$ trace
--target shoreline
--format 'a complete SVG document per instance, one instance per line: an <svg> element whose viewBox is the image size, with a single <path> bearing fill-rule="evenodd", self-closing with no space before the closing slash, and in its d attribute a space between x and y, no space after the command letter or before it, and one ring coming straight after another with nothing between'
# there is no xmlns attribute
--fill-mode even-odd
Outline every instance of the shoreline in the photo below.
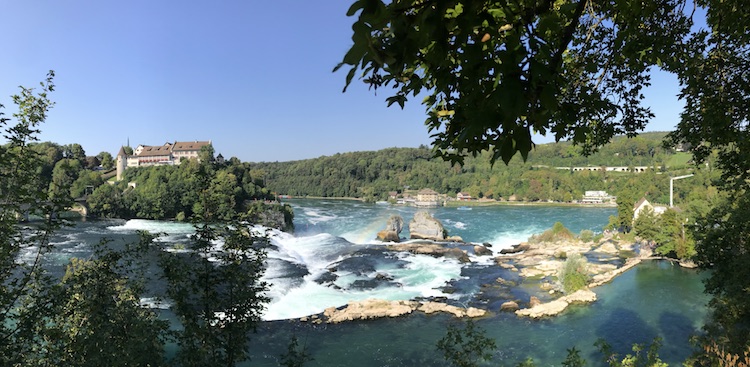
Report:
<svg viewBox="0 0 750 367"><path fill-rule="evenodd" d="M509 298L498 308L457 307L440 299L391 301L379 299L370 299L352 302L339 307L329 307L325 312L294 319L302 322L325 323L336 323L357 320L402 317L417 311L424 311L422 304L428 303L439 311L452 314L456 317L482 318L506 312L513 312L519 318L539 319L557 316L562 313L572 304L587 304L597 301L597 295L592 289L614 281L618 277L641 264L645 260L657 260L676 261L672 259L653 256L648 249L639 249L638 243L632 243L610 234L598 242L584 242L577 239L556 240L549 242L523 243L518 246L521 251L504 255L491 255L495 261L495 266L514 272L521 277L520 281L513 280L509 281L501 277L492 282L479 286L483 288L509 289L523 287L531 291L527 296L528 300ZM558 283L557 273L569 254L587 255L600 260L589 262L587 266L588 280L584 287L572 293L564 294ZM639 255L632 257L623 257L625 253L630 253L638 251ZM431 255L440 257L449 255L443 253L436 255Z"/></svg>
<svg viewBox="0 0 750 367"><path fill-rule="evenodd" d="M567 207L565 206L577 207L600 208L605 207L609 208L616 207L616 204L610 203L597 204L581 203L555 202L537 202L515 201L488 201L484 202L474 201L475 202L467 201L447 201L449 205L445 205L445 207L460 207L464 206L469 207L509 206L556 206Z"/></svg>
<svg viewBox="0 0 750 367"><path fill-rule="evenodd" d="M464 206L469 207L509 206L559 206L564 207L569 206L573 207L596 208L615 208L617 205L613 203L592 204L588 203L554 202L538 202L516 201L461 201L451 200L449 201L443 201L448 204L441 206L447 208L456 208ZM364 198L348 197L331 197L309 196L289 196L285 197L280 197L280 200L302 200L306 199L315 200L340 200L366 202ZM388 204L392 206L409 206L404 204Z"/></svg>

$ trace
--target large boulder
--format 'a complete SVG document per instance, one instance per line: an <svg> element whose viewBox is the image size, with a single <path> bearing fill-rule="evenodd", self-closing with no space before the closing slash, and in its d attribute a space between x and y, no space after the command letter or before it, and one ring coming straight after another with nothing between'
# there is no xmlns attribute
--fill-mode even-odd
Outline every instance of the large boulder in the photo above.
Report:
<svg viewBox="0 0 750 367"><path fill-rule="evenodd" d="M522 243L511 246L513 247L511 248L500 249L500 254L514 254L529 250L530 249L530 245L528 243L524 242Z"/></svg>
<svg viewBox="0 0 750 367"><path fill-rule="evenodd" d="M404 222L403 218L399 215L392 215L388 220L386 226L386 230L395 232L399 235L403 229L404 223Z"/></svg>
<svg viewBox="0 0 750 367"><path fill-rule="evenodd" d="M397 232L396 231L388 230L383 230L377 233L377 239L384 242L400 242L400 238Z"/></svg>
<svg viewBox="0 0 750 367"><path fill-rule="evenodd" d="M506 312L514 312L518 310L519 306L517 302L513 301L508 301L504 303L500 306L500 310Z"/></svg>
<svg viewBox="0 0 750 367"><path fill-rule="evenodd" d="M403 229L404 221L402 217L398 215L392 215L388 220L385 229L377 233L377 239L384 242L400 242L400 237L399 235Z"/></svg>
<svg viewBox="0 0 750 367"><path fill-rule="evenodd" d="M420 211L415 214L413 219L409 222L410 239L426 239L436 241L444 241L446 236L445 230L442 224L427 212L423 211Z"/></svg>
<svg viewBox="0 0 750 367"><path fill-rule="evenodd" d="M493 252L485 246L483 245L475 245L474 247L474 251L475 255L479 256L492 255L493 255Z"/></svg>

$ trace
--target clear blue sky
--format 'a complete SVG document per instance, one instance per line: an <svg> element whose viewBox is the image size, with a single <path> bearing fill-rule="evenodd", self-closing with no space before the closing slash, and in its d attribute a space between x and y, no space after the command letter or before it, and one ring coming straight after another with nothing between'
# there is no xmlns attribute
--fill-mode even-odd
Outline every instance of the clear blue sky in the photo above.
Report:
<svg viewBox="0 0 750 367"><path fill-rule="evenodd" d="M55 69L57 90L51 95L56 104L43 128L42 139L62 144L80 143L90 156L106 150L114 155L129 139L130 144L160 145L167 141L212 140L216 151L227 157L235 156L244 161L286 161L352 151L375 150L390 147L413 147L431 144L420 99L409 102L404 110L386 106L384 93L375 94L357 81L342 95L345 71L331 72L351 45L351 19L344 14L352 1L332 0L214 1L158 0L110 1L88 0L52 1L26 0L3 2L0 26L0 101L7 116L15 111L9 96L18 92L18 85L33 86L43 79L48 70ZM677 100L678 87L675 77L658 73L645 97L656 116L647 131L673 130L683 104ZM551 139L537 136L537 144Z"/></svg>

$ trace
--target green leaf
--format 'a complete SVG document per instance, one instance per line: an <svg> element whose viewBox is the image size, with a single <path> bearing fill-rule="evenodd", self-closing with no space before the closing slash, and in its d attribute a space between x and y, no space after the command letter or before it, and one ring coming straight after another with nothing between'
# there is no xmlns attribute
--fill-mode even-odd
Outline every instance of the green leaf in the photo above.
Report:
<svg viewBox="0 0 750 367"><path fill-rule="evenodd" d="M357 11L365 7L365 2L362 0L358 0L353 3L348 10L346 14L348 16L353 16Z"/></svg>
<svg viewBox="0 0 750 367"><path fill-rule="evenodd" d="M344 87L342 91L342 93L346 92L346 91L352 80L355 74L356 70L356 66L355 66L351 68L346 77L346 82Z"/></svg>

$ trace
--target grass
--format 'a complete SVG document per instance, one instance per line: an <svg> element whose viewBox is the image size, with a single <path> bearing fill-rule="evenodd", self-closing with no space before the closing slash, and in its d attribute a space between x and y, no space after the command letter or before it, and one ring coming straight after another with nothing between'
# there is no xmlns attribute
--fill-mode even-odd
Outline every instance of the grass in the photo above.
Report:
<svg viewBox="0 0 750 367"><path fill-rule="evenodd" d="M688 163L692 158L692 154L685 152L677 152L670 157L667 163L668 167L671 169L688 166L690 164Z"/></svg>

